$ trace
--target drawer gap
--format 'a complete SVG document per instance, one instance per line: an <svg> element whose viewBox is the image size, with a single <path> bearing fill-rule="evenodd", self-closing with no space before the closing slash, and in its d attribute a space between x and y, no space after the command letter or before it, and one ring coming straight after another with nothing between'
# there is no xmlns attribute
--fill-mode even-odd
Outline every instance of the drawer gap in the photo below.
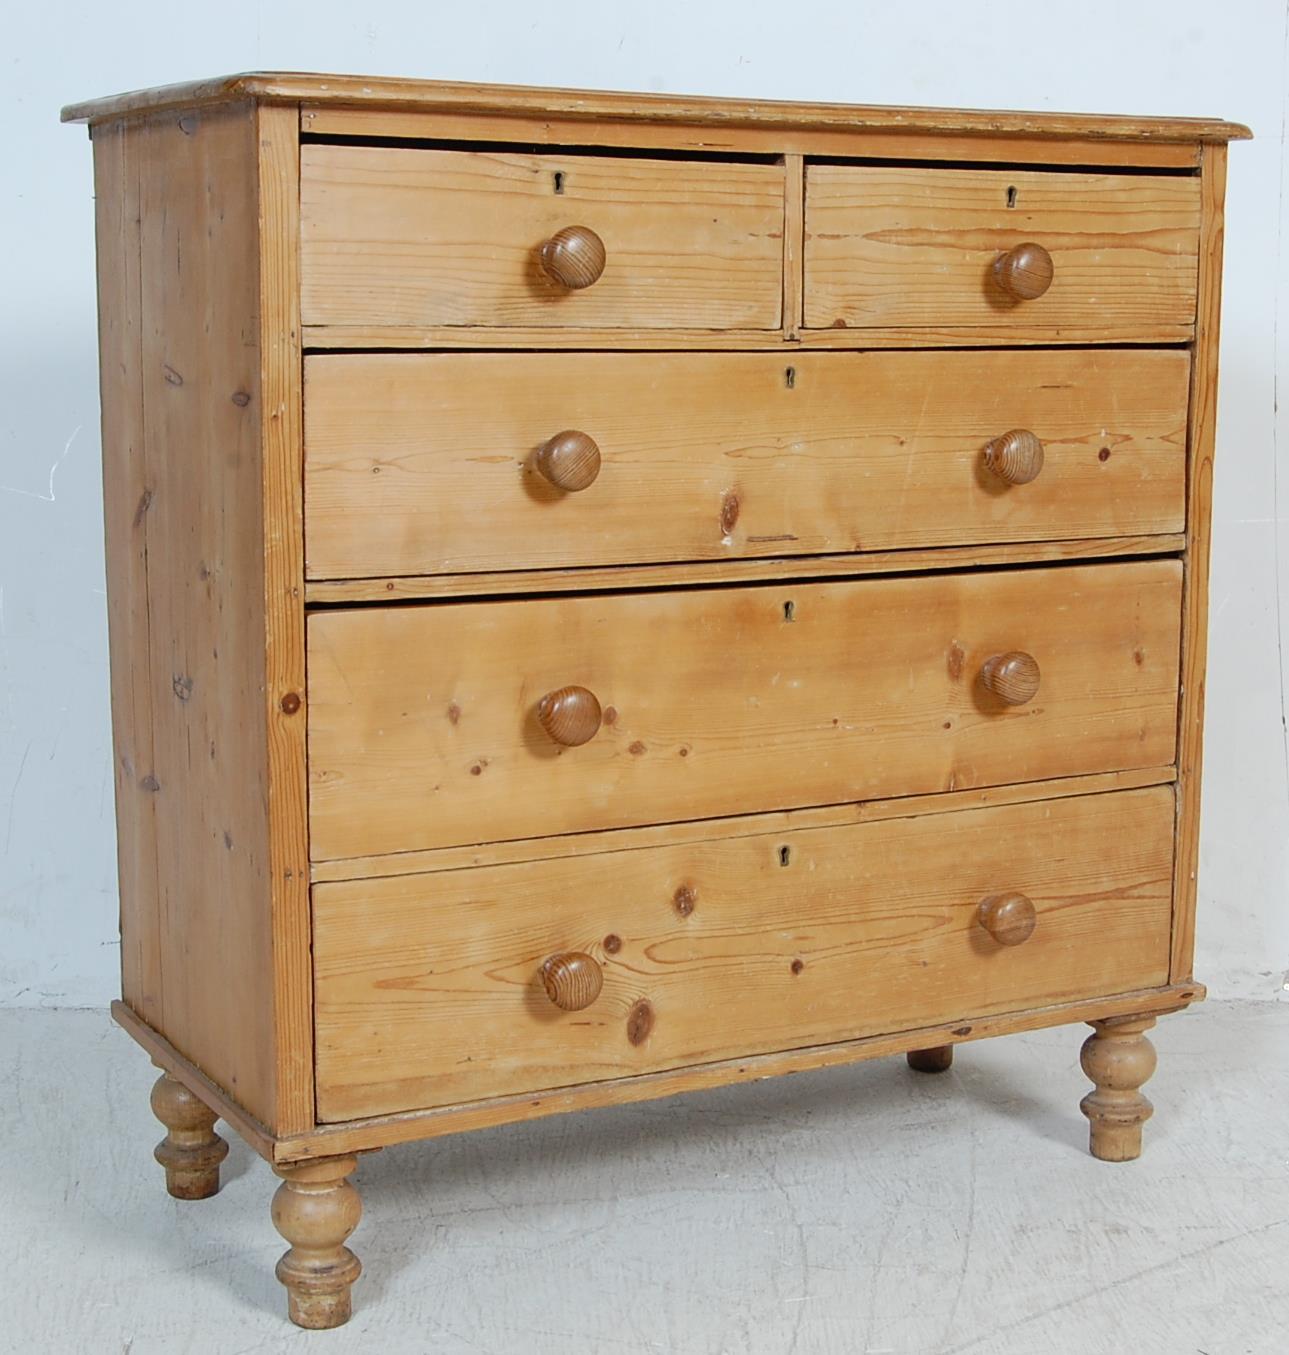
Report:
<svg viewBox="0 0 1289 1355"><path fill-rule="evenodd" d="M935 170L1015 171L1048 175L1084 175L1171 178L1194 178L1199 176L1199 166L1170 166L1126 164L1056 164L999 160L910 159L905 157L858 156L854 157L806 155L806 167L828 165L857 167L905 168L930 171Z"/></svg>
<svg viewBox="0 0 1289 1355"><path fill-rule="evenodd" d="M486 602L519 602L551 597L580 597L679 594L703 590L718 591L777 588L843 582L916 579L956 571L977 576L1038 570L1065 569L1130 563L1174 557L1182 553L1176 546L1161 545L1158 550L1093 556L1064 560L1038 559L971 567L958 560L946 561L945 565L876 572L838 570L834 573L801 576L791 572L816 557L800 556L775 562L786 571L779 577L761 579L719 579L641 586L628 583L542 588L513 592L502 590L487 591L485 579L480 592L436 597L430 591L441 576L425 575L425 595L378 596L331 601L306 599L306 611L321 613L373 606L385 609ZM382 584L383 580L377 578L358 580L315 580L313 585L342 584ZM678 570L696 562L669 562L665 568ZM796 619L785 612L785 621Z"/></svg>
<svg viewBox="0 0 1289 1355"><path fill-rule="evenodd" d="M301 145L348 146L390 149L422 149L432 151L461 151L480 154L492 152L534 154L544 158L575 157L594 159L729 163L773 165L783 163L783 154L655 148L603 147L595 145L536 143L519 140L486 140L327 135L303 133L300 138Z"/></svg>

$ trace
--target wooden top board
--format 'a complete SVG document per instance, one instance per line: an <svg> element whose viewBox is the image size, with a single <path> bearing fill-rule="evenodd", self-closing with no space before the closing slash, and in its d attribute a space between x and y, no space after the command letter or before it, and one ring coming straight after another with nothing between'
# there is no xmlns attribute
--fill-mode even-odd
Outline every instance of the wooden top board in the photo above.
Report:
<svg viewBox="0 0 1289 1355"><path fill-rule="evenodd" d="M779 127L968 134L1000 134L1038 137L1193 143L1248 139L1252 134L1246 126L1216 119L1147 117L1048 112L982 111L763 101L672 95L563 90L380 77L373 78L285 72L253 72L135 91L69 105L62 110L62 121L97 122L167 109L192 108L246 100L459 113L525 113L570 118L753 127Z"/></svg>

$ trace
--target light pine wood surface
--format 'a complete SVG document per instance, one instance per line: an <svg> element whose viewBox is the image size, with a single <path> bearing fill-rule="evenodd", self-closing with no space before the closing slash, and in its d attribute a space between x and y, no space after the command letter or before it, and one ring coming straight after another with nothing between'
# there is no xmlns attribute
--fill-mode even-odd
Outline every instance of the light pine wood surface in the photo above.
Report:
<svg viewBox="0 0 1289 1355"><path fill-rule="evenodd" d="M319 885L314 888L320 1116L334 1120L502 1095L936 1023L963 1011L990 1013L1163 983L1167 972L1174 800L1170 786L1129 792L649 850L403 878ZM588 953L603 970L603 991L573 1012L560 1012L541 987L542 962L567 950ZM981 900L1004 889L1022 889L1038 910L1034 933L1020 945L1000 946L976 920Z"/></svg>
<svg viewBox="0 0 1289 1355"><path fill-rule="evenodd" d="M1067 326L1095 325L1103 339L1144 339L1159 325L1194 323L1200 202L1198 181L1189 176L1055 173L1039 171L811 165L806 172L805 323L810 328L910 325L950 326L1003 325L1010 320L1056 332ZM1015 301L1001 290L991 270L999 255L1030 241L1049 250L1055 270L1050 289L1034 300Z"/></svg>
<svg viewBox="0 0 1289 1355"><path fill-rule="evenodd" d="M316 882L468 869L476 866L594 854L662 845L759 835L769 832L844 825L1059 798L1172 783L1176 778L1172 767L1153 767L984 787L798 809L588 833L575 833L497 843L402 852L390 855L317 862L311 868L311 879Z"/></svg>
<svg viewBox="0 0 1289 1355"><path fill-rule="evenodd" d="M777 329L781 322L785 176L782 166L307 144L301 152L302 317L307 325L400 324L726 328ZM558 231L573 226L588 227L602 239L608 257L602 276L590 286L572 289L554 283L540 268L539 248Z"/></svg>
<svg viewBox="0 0 1289 1355"><path fill-rule="evenodd" d="M360 1266L345 1244L361 1210L348 1179L358 1152L435 1135L900 1053L923 1071L946 1071L957 1042L1077 1020L1095 1026L1083 1054L1093 1155L1125 1162L1139 1153L1153 1019L1205 995L1192 976L1225 147L1248 130L1222 121L841 107L261 73L125 95L63 110L93 124L124 1000L113 1011L164 1071L152 1102L168 1133L157 1151L173 1193L196 1200L216 1191L225 1118L283 1177L273 1216L291 1248L278 1266L297 1325L341 1325Z"/></svg>
<svg viewBox="0 0 1289 1355"><path fill-rule="evenodd" d="M1200 321L1192 372L1188 461L1188 514L1178 759L1180 790L1175 886L1175 915L1171 973L1186 978L1193 973L1198 871L1205 684L1208 631L1208 607L1212 504L1216 433L1220 303L1227 154L1225 146L1205 147L1201 183L1203 194L1199 283L1201 302Z"/></svg>
<svg viewBox="0 0 1289 1355"><path fill-rule="evenodd" d="M778 556L670 564L536 569L306 581L306 602L321 604L380 602L587 592L610 589L627 591L674 587L679 577L688 585L848 578L1015 565L1178 554L1187 542L1183 532L1154 535L1078 538L1065 541L1012 543L853 552L844 555Z"/></svg>
<svg viewBox="0 0 1289 1355"><path fill-rule="evenodd" d="M625 121L640 125L645 136L651 124L687 123L722 128L766 127L790 131L803 128L865 128L970 135L1006 134L1095 144L1102 140L1178 143L1237 140L1252 136L1247 126L1219 119L887 106L715 98L703 96L581 90L300 72L249 72L130 92L68 105L62 111L63 121L91 121L165 108L195 108L210 102L255 100L343 109L422 110L486 118L493 114L529 113L544 118L572 118L593 128L599 122ZM482 129L476 121L470 128L478 138Z"/></svg>
<svg viewBox="0 0 1289 1355"><path fill-rule="evenodd" d="M312 852L315 860L677 820L1171 763L1174 756L1181 568L1174 560L1130 564L744 589L706 590L316 613L309 619L311 811ZM562 750L540 727L535 712L544 694L572 683L593 691L604 712L603 729L583 747ZM1016 649L1033 653L1044 675L1038 699L1016 708L980 691L979 670L991 656Z"/></svg>
<svg viewBox="0 0 1289 1355"><path fill-rule="evenodd" d="M1188 357L1175 351L1060 350L1032 352L737 354L319 354L306 359L307 573L313 579L700 560L1177 532L1183 527ZM592 439L600 457L594 480L574 492L561 491L543 471L542 448L567 429ZM987 468L988 444L1014 429L1030 430L1042 444L1042 470L1031 483L1011 485Z"/></svg>
<svg viewBox="0 0 1289 1355"><path fill-rule="evenodd" d="M252 336L260 313L256 118L246 105L96 130L100 297L105 335L103 431L120 852L122 863L123 993L130 1005L264 1123L276 1123L280 1096L270 873L269 756L264 700L267 617L261 443L262 355Z"/></svg>

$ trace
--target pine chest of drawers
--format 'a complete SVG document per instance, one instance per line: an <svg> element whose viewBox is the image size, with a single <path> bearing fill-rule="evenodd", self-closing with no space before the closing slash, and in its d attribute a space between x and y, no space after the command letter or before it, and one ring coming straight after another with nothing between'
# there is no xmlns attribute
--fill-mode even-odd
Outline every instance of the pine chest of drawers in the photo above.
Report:
<svg viewBox="0 0 1289 1355"><path fill-rule="evenodd" d="M1093 1154L1122 1161L1139 1153L1154 1019L1202 996L1192 965L1225 146L1245 129L1214 122L746 103L258 74L125 96L66 110L92 125L96 189L106 516L123 954L121 1021L163 1070L153 1095L170 1193L198 1199L218 1189L222 1117L282 1176L272 1216L291 1246L277 1268L298 1324L332 1327L349 1315L357 1153L458 1130L896 1053L920 1071L945 1070L957 1042L1065 1022L1093 1024L1083 1054Z"/></svg>

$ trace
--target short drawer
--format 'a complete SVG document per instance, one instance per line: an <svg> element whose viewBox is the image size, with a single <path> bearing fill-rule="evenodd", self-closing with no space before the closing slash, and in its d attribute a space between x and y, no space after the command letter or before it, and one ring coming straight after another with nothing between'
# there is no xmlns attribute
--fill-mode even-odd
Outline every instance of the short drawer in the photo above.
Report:
<svg viewBox="0 0 1289 1355"><path fill-rule="evenodd" d="M841 552L970 543L1051 540L1181 531L1184 523L1184 468L1189 357L1179 350L1048 350L762 354L407 353L314 355L306 360L305 463L307 574L313 579ZM997 457L1009 434L1027 437L1038 458L1018 467Z"/></svg>
<svg viewBox="0 0 1289 1355"><path fill-rule="evenodd" d="M1181 564L1163 561L854 581L347 610L312 614L308 623L311 850L317 860L592 830L1169 764L1175 748Z"/></svg>
<svg viewBox="0 0 1289 1355"><path fill-rule="evenodd" d="M1123 339L1167 333L1193 325L1196 302L1200 180L1187 176L1035 172L1031 171L811 165L806 176L805 317L807 327L991 327L1005 332L1008 324L1054 331L1084 329ZM1051 270L1033 250L1021 248L1035 245L1046 254Z"/></svg>
<svg viewBox="0 0 1289 1355"><path fill-rule="evenodd" d="M775 165L315 144L301 150L301 273L303 322L308 325L509 326L591 326L617 328L773 329L781 324L784 211L784 169Z"/></svg>
<svg viewBox="0 0 1289 1355"><path fill-rule="evenodd" d="M1168 975L1174 797L1170 786L894 820L401 877L318 885L312 891L319 1117L333 1121L495 1097L936 1024L1160 985ZM981 904L1006 898L1015 926L1002 943L982 925Z"/></svg>

